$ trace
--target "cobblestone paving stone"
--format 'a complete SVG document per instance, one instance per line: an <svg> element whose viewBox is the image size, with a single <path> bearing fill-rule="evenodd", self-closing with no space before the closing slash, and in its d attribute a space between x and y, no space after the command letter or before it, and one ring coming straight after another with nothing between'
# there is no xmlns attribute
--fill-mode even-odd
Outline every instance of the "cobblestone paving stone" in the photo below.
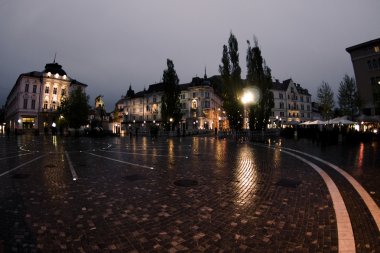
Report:
<svg viewBox="0 0 380 253"><path fill-rule="evenodd" d="M0 138L0 158L27 152L19 149L30 150L34 154L0 160L0 173L38 157L43 154L48 155L0 178L0 251L8 252L338 252L336 220L329 193L323 181L317 173L303 163L276 150L207 137L160 139L152 141L147 138L132 139L128 138L108 138L104 139L33 137L22 136L17 139ZM375 233L372 224L362 228L359 221L356 225L363 234L357 252L377 252L373 237L368 236L368 231ZM78 176L78 181L73 181L64 151L68 152ZM190 187L175 186L174 182L180 179L196 180L198 185ZM366 212L357 198L353 196L350 207L358 208L354 217ZM146 166L155 168L149 169L109 160L104 157ZM299 182L298 186L278 184L282 180L293 180Z"/></svg>

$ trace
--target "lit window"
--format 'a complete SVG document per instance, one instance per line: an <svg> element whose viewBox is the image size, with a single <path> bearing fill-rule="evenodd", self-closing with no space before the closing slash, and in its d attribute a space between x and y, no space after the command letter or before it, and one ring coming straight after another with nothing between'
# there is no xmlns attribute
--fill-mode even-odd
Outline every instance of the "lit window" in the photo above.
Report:
<svg viewBox="0 0 380 253"><path fill-rule="evenodd" d="M68 77L65 75L63 75L63 79L66 79Z"/></svg>
<svg viewBox="0 0 380 253"><path fill-rule="evenodd" d="M192 102L192 109L197 109L197 102L198 101L194 100Z"/></svg>
<svg viewBox="0 0 380 253"><path fill-rule="evenodd" d="M57 72L55 75L55 78L59 78L59 74Z"/></svg>
<svg viewBox="0 0 380 253"><path fill-rule="evenodd" d="M380 47L379 46L375 46L374 49L375 52L378 53L380 52Z"/></svg>
<svg viewBox="0 0 380 253"><path fill-rule="evenodd" d="M48 72L47 75L49 78L51 76L51 72Z"/></svg>
<svg viewBox="0 0 380 253"><path fill-rule="evenodd" d="M48 107L48 105L47 101L45 101L43 107L45 109L49 108Z"/></svg>

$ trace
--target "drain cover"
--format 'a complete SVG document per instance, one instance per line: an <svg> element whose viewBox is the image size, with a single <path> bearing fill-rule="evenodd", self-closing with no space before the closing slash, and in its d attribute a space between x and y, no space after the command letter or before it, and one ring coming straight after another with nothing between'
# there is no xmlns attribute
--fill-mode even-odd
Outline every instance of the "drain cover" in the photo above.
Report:
<svg viewBox="0 0 380 253"><path fill-rule="evenodd" d="M24 179L29 177L29 174L28 174L17 173L13 175L12 178L17 179Z"/></svg>
<svg viewBox="0 0 380 253"><path fill-rule="evenodd" d="M196 180L188 179L182 179L174 181L174 185L182 187L189 187L198 185L198 182Z"/></svg>
<svg viewBox="0 0 380 253"><path fill-rule="evenodd" d="M147 179L142 175L138 174L130 174L132 175L128 175L122 178L126 179L128 181L134 181Z"/></svg>
<svg viewBox="0 0 380 253"><path fill-rule="evenodd" d="M290 179L283 179L279 180L276 184L278 186L286 187L291 188L297 188L301 183L301 181Z"/></svg>

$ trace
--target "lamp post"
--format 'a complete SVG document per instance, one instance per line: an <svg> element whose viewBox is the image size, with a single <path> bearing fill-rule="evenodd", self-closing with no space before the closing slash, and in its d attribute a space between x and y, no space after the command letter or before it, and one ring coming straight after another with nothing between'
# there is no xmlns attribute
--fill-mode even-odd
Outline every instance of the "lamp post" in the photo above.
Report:
<svg viewBox="0 0 380 253"><path fill-rule="evenodd" d="M254 102L255 96L254 98L254 93L249 89L245 89L242 97L241 100L244 106L244 123L243 128L247 129L249 128L248 121L248 114L247 105L248 105Z"/></svg>

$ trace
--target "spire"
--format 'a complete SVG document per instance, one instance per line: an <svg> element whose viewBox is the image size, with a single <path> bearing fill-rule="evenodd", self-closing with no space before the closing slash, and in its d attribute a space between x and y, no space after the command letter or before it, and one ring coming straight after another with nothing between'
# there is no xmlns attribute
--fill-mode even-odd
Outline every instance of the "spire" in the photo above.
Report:
<svg viewBox="0 0 380 253"><path fill-rule="evenodd" d="M55 52L54 60L53 63L57 62L56 61L56 54L58 53Z"/></svg>
<svg viewBox="0 0 380 253"><path fill-rule="evenodd" d="M205 65L205 70L204 79L207 79L207 72L206 74L207 70L206 72L206 67Z"/></svg>

